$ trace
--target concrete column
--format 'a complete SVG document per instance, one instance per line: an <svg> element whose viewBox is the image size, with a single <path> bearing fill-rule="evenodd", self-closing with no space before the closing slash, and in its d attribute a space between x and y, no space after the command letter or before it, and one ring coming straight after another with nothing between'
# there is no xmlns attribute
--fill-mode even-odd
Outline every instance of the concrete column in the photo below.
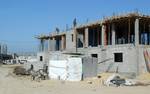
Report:
<svg viewBox="0 0 150 94"><path fill-rule="evenodd" d="M85 41L84 45L85 43L84 47L88 47L89 43L88 44L89 40L89 33L88 28L85 28L85 39L84 43Z"/></svg>
<svg viewBox="0 0 150 94"><path fill-rule="evenodd" d="M136 55L137 59L136 57L137 66L136 64L137 70L137 75L139 75L139 46L138 48L139 42L139 21L138 17L135 21L135 27L134 25L135 29L135 32L134 30L135 34L135 36L134 40L135 38L134 42L135 40L136 51Z"/></svg>
<svg viewBox="0 0 150 94"><path fill-rule="evenodd" d="M74 27L73 31L74 29L73 33L74 31L73 35L74 33L74 39L73 37L74 44L75 52L77 52L77 45L78 41L77 38L78 34L76 28Z"/></svg>
<svg viewBox="0 0 150 94"><path fill-rule="evenodd" d="M116 36L115 32L116 34L115 29L115 24L112 24L112 28L111 33L112 31L112 37L111 42L112 40L112 45L115 45L115 34Z"/></svg>
<svg viewBox="0 0 150 94"><path fill-rule="evenodd" d="M52 37L52 40L55 40L55 37Z"/></svg>
<svg viewBox="0 0 150 94"><path fill-rule="evenodd" d="M54 51L56 50L56 44L55 37L52 37L53 45L52 43L53 46L51 50Z"/></svg>
<svg viewBox="0 0 150 94"><path fill-rule="evenodd" d="M74 31L73 35L74 33L73 37L74 35L73 40L75 49L77 46L77 32L76 28L72 29L74 30L73 33Z"/></svg>
<svg viewBox="0 0 150 94"><path fill-rule="evenodd" d="M135 46L139 45L139 19L136 19L135 22L135 41L134 39L135 43Z"/></svg>
<svg viewBox="0 0 150 94"><path fill-rule="evenodd" d="M50 39L48 39L48 52L51 50L50 45Z"/></svg>
<svg viewBox="0 0 150 94"><path fill-rule="evenodd" d="M64 50L65 48L65 36L63 36L65 35L61 36L62 43L61 44L61 49Z"/></svg>
<svg viewBox="0 0 150 94"><path fill-rule="evenodd" d="M106 26L104 25L102 25L102 29L101 36L101 41L103 47L105 44L105 36Z"/></svg>

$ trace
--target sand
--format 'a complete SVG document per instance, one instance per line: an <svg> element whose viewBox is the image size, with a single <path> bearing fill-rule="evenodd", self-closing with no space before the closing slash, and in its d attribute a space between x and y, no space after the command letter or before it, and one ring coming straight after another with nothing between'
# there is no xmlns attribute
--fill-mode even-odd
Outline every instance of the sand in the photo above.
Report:
<svg viewBox="0 0 150 94"><path fill-rule="evenodd" d="M146 86L122 87L110 87L102 86L100 83L101 80L99 80L95 81L96 78L92 80L92 84L87 82L89 81L89 80L78 82L71 82L52 80L47 80L39 82L33 81L31 81L30 77L23 76L19 77L13 74L12 71L15 65L3 65L1 66L0 67L0 94L149 94L150 90L150 86Z"/></svg>
<svg viewBox="0 0 150 94"><path fill-rule="evenodd" d="M141 80L150 80L150 73L144 73L140 75L136 78L138 79Z"/></svg>

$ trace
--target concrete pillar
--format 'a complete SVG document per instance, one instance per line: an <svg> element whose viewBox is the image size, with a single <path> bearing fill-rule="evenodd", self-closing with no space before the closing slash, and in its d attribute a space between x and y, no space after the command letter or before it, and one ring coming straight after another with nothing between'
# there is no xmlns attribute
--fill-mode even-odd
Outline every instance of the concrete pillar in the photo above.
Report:
<svg viewBox="0 0 150 94"><path fill-rule="evenodd" d="M89 33L88 28L85 28L85 41L84 45L85 43L84 47L88 47L89 43Z"/></svg>
<svg viewBox="0 0 150 94"><path fill-rule="evenodd" d="M139 75L139 46L138 48L139 42L139 20L138 17L135 21L135 27L134 25L135 29L135 36L134 40L135 38L134 42L135 40L136 51L136 55L137 59L136 57L137 66L136 64L137 70L137 75Z"/></svg>
<svg viewBox="0 0 150 94"><path fill-rule="evenodd" d="M52 37L53 45L52 43L53 46L51 50L54 51L56 50L56 44L55 37Z"/></svg>
<svg viewBox="0 0 150 94"><path fill-rule="evenodd" d="M73 36L74 45L75 49L77 46L77 32L76 28L72 29L75 31L73 31L74 33L73 32L74 36L73 34L74 38Z"/></svg>
<svg viewBox="0 0 150 94"><path fill-rule="evenodd" d="M112 40L111 38L112 44L113 45L117 44L115 42L115 34L116 36L115 32L116 34L115 29L115 24L113 22L112 27L112 31L111 29L112 35Z"/></svg>
<svg viewBox="0 0 150 94"><path fill-rule="evenodd" d="M73 35L74 33L74 40L73 38L74 44L75 52L77 52L77 36L78 36L76 28L74 27L73 31L74 29L73 33L74 31Z"/></svg>
<svg viewBox="0 0 150 94"><path fill-rule="evenodd" d="M139 19L136 19L135 22L135 46L139 45Z"/></svg>
<svg viewBox="0 0 150 94"><path fill-rule="evenodd" d="M63 36L65 35L61 36L62 43L61 44L61 49L64 50L65 50L65 36Z"/></svg>
<svg viewBox="0 0 150 94"><path fill-rule="evenodd" d="M101 36L101 40L102 46L105 46L105 36L106 26L104 25L102 25L102 29Z"/></svg>
<svg viewBox="0 0 150 94"><path fill-rule="evenodd" d="M50 45L50 39L48 39L48 52L51 50Z"/></svg>

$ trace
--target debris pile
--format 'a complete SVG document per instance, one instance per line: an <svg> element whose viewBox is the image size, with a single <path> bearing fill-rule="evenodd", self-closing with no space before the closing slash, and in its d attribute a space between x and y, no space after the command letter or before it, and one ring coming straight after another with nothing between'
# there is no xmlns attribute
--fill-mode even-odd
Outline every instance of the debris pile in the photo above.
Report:
<svg viewBox="0 0 150 94"><path fill-rule="evenodd" d="M27 70L21 66L16 66L14 69L13 73L17 75L24 75L29 76L30 75L32 80L36 80L37 81L49 79L48 74L47 70L48 72L48 68L46 67L42 69L40 69L36 71L35 71L33 66L31 63L31 67L28 69Z"/></svg>
<svg viewBox="0 0 150 94"><path fill-rule="evenodd" d="M20 66L16 66L18 67L15 67L13 73L17 75L27 75L27 73L26 69Z"/></svg>
<svg viewBox="0 0 150 94"><path fill-rule="evenodd" d="M104 85L109 86L118 86L116 87L121 86L145 86L150 85L150 83L149 82L145 82L134 79L129 79L123 78L118 74L114 74L109 77L107 79L104 83Z"/></svg>

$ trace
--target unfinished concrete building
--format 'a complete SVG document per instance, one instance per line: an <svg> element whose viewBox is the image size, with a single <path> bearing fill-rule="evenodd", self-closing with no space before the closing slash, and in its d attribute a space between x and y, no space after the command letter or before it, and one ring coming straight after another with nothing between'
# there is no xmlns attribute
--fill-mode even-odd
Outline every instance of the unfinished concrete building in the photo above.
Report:
<svg viewBox="0 0 150 94"><path fill-rule="evenodd" d="M118 72L123 74L134 75L134 76L142 73L149 72L150 72L150 16L144 15L137 13L128 13L130 14L109 17L97 22L87 24L78 26L73 28L72 30L63 32L54 32L49 35L43 36L39 36L38 38L40 41L40 52L38 53L38 57L39 61L47 63L50 59L59 59L67 57L69 55L66 53L73 54L80 54L81 56L97 58L97 75L98 73L107 72Z"/></svg>

